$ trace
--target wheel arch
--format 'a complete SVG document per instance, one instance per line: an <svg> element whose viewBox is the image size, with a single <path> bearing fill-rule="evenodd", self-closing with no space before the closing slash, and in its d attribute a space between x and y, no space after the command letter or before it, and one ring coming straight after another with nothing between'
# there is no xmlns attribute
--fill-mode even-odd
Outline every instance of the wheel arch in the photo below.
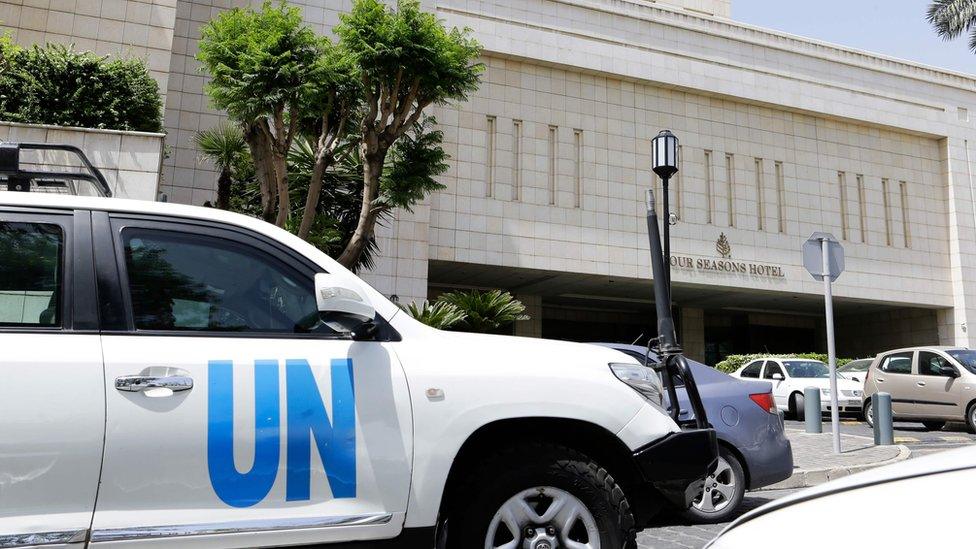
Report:
<svg viewBox="0 0 976 549"><path fill-rule="evenodd" d="M728 441L720 437L719 436L718 441L720 447L725 449L737 459L743 471L744 477L744 485L748 491L751 484L751 475L748 463L741 451Z"/></svg>

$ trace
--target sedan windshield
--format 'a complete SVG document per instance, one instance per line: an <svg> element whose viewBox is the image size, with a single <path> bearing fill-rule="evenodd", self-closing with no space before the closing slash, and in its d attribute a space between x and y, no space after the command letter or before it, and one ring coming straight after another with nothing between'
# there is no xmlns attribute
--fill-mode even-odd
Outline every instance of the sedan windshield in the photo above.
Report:
<svg viewBox="0 0 976 549"><path fill-rule="evenodd" d="M783 363L789 376L793 378L824 378L829 376L829 369L827 365L822 362L816 361L784 361Z"/></svg>
<svg viewBox="0 0 976 549"><path fill-rule="evenodd" d="M847 364L837 369L840 372L866 372L869 368L871 363L870 359L865 361L854 361Z"/></svg>
<svg viewBox="0 0 976 549"><path fill-rule="evenodd" d="M968 370L973 373L976 373L976 351L972 350L948 350L946 352Z"/></svg>

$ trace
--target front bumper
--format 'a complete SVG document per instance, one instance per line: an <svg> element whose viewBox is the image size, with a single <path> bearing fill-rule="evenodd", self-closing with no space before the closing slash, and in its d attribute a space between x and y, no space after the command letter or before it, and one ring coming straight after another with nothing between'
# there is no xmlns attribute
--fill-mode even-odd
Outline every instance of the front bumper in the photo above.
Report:
<svg viewBox="0 0 976 549"><path fill-rule="evenodd" d="M633 457L644 481L652 486L673 504L683 509L688 508L702 488L703 480L716 465L718 455L717 436L713 428L704 428L674 432L635 451Z"/></svg>

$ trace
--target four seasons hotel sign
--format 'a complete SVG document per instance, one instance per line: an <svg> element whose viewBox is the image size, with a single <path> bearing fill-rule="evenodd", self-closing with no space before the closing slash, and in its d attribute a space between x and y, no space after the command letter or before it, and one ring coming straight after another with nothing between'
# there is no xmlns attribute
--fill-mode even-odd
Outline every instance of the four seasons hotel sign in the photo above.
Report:
<svg viewBox="0 0 976 549"><path fill-rule="evenodd" d="M715 258L694 258L687 256L680 256L672 255L670 259L672 267L695 270L702 272L710 272L736 274L774 278L781 278L785 276L781 266L768 264L738 261L733 259L731 245L723 232L716 241L715 250L719 257Z"/></svg>

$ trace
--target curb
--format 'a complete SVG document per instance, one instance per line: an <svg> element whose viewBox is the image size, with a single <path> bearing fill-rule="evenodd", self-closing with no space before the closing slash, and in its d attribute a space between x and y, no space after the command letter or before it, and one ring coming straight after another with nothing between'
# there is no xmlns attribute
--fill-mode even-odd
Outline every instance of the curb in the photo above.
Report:
<svg viewBox="0 0 976 549"><path fill-rule="evenodd" d="M796 470L791 477L780 482L753 490L758 491L805 488L815 486L840 478L871 469L891 464L905 460L910 456L911 451L906 445L898 444L899 454L893 458L880 462L839 467L807 470ZM860 438L869 438L856 435L844 435Z"/></svg>

